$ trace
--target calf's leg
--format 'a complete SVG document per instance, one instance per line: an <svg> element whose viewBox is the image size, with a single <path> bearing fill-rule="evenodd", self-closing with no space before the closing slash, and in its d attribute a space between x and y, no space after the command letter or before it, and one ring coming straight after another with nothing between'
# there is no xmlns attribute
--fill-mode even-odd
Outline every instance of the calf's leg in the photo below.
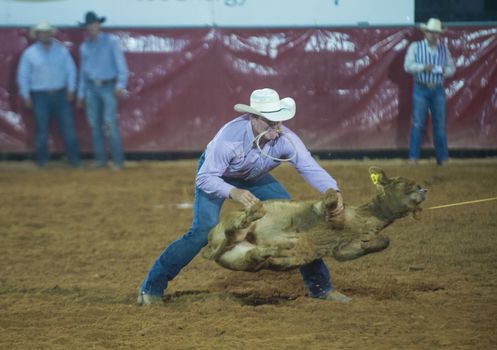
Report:
<svg viewBox="0 0 497 350"><path fill-rule="evenodd" d="M377 252L385 249L389 244L389 239L387 236L380 234L376 234L374 235L368 235L362 239L357 239L350 241L345 242L339 245L333 249L332 254L336 260L341 261L352 260L373 252Z"/></svg>
<svg viewBox="0 0 497 350"><path fill-rule="evenodd" d="M237 213L233 215L227 217L223 224L227 236L234 232L239 231L237 230L248 228L251 223L261 218L265 215L265 210L261 201L245 209L242 213Z"/></svg>
<svg viewBox="0 0 497 350"><path fill-rule="evenodd" d="M278 248L263 248L255 246L253 244L246 242L241 242L224 251L220 256L218 260L218 263L227 268L240 271L257 271L266 267L268 257L275 255L278 251Z"/></svg>
<svg viewBox="0 0 497 350"><path fill-rule="evenodd" d="M226 217L221 224L224 229L224 239L216 248L206 249L204 253L205 258L213 260L218 260L220 256L233 247L236 242L244 239L246 237L238 237L239 231L249 227L251 223L261 218L265 215L265 210L261 202L259 202L246 209L242 212L235 212Z"/></svg>

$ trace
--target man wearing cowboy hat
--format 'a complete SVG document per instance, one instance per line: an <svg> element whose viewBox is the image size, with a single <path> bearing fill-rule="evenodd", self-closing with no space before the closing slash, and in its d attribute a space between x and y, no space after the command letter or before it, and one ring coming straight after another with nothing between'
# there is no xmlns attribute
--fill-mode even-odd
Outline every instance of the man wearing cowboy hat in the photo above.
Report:
<svg viewBox="0 0 497 350"><path fill-rule="evenodd" d="M76 86L76 66L67 48L59 42L53 39L55 29L48 22L44 21L31 28L30 35L37 41L24 51L21 57L17 72L17 81L21 97L26 107L33 109L35 120L35 154L37 165L41 167L45 167L49 159L49 150L48 143L50 120L53 114L56 118L58 128L62 135L69 163L73 166L78 166L80 161L79 148L73 121L73 115L70 103L74 98Z"/></svg>
<svg viewBox="0 0 497 350"><path fill-rule="evenodd" d="M432 119L434 144L437 164L442 166L449 158L445 126L445 92L443 84L446 77L452 76L455 72L455 64L445 43L440 40L440 35L443 31L441 21L431 17L426 24L422 23L420 27L425 36L424 40L412 43L408 48L404 63L404 70L414 76L412 119L409 140L409 161L416 163L419 159L426 114L430 110Z"/></svg>
<svg viewBox="0 0 497 350"><path fill-rule="evenodd" d="M141 305L162 303L162 296L168 284L198 253L208 243L208 233L218 222L220 210L225 199L231 199L248 207L262 200L277 199L289 199L290 195L276 179L268 173L284 161L290 162L309 184L321 192L332 188L338 191L337 183L323 168L319 166L298 136L281 123L294 117L296 109L295 102L291 97L280 99L278 93L272 89L265 88L253 91L250 97L250 105L238 104L234 106L235 110L243 114L222 127L208 145L204 153L199 160L196 181L193 218L192 226L187 233L169 245L161 254L152 267L141 286L137 302ZM351 299L332 289L329 272L323 261L319 259L301 267L300 272L311 297L343 302ZM330 216L339 215L343 210L342 198L339 193L339 202L336 209Z"/></svg>
<svg viewBox="0 0 497 350"><path fill-rule="evenodd" d="M84 99L88 121L91 128L95 162L94 167L105 167L107 162L107 153L105 149L105 136L108 135L113 162L113 168L117 170L122 168L124 164L124 155L117 117L117 98L124 96L128 77L128 69L124 55L118 41L109 34L100 31L101 23L105 22L105 17L100 17L91 11L85 14L85 21L81 25L86 27L88 38L80 45L80 75L78 91L78 105L82 107Z"/></svg>

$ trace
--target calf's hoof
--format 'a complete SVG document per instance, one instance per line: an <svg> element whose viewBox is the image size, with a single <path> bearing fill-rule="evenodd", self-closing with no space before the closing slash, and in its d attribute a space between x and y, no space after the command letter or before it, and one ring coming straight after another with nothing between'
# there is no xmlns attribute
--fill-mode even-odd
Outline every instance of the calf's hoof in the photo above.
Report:
<svg viewBox="0 0 497 350"><path fill-rule="evenodd" d="M249 223L250 222L257 220L263 217L266 213L265 209L263 206L262 202L258 202L258 203L251 205L246 211L246 219Z"/></svg>

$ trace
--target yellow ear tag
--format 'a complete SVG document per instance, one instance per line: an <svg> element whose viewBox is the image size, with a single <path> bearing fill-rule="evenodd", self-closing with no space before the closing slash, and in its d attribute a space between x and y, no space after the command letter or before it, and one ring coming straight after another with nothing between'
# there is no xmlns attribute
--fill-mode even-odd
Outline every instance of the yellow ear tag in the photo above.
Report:
<svg viewBox="0 0 497 350"><path fill-rule="evenodd" d="M378 184L380 175L375 173L371 173L370 176L371 179L374 185L377 185Z"/></svg>

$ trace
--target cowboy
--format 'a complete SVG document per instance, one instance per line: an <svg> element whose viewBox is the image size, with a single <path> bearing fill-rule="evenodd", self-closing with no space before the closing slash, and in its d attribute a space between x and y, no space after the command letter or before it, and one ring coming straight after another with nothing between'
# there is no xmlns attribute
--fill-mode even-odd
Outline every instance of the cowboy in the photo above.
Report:
<svg viewBox="0 0 497 350"><path fill-rule="evenodd" d="M278 93L272 89L266 88L253 91L250 97L250 105L238 104L234 106L234 110L243 114L223 126L209 144L199 160L195 184L193 223L188 232L165 248L152 267L141 286L137 302L142 305L161 303L164 291L169 283L199 252L207 244L209 231L218 223L220 211L225 199L231 199L248 207L260 201L272 199L290 199L289 193L269 172L286 160L290 162L309 184L322 193L331 188L338 192L338 207L329 215L336 216L343 212L343 201L336 182L323 168L319 166L298 136L281 123L294 117L296 110L295 102L290 96L280 100ZM351 299L332 288L329 272L323 261L320 259L303 266L300 270L302 277L311 297L343 302L347 302Z"/></svg>
<svg viewBox="0 0 497 350"><path fill-rule="evenodd" d="M433 127L433 135L436 159L438 165L443 165L449 158L445 125L445 92L443 84L446 77L452 76L455 72L455 64L445 43L440 40L440 36L443 31L441 20L431 17L426 24L422 23L419 28L424 32L425 40L414 42L408 48L404 63L404 70L414 76L412 119L409 140L409 161L415 164L419 159L426 114L430 109Z"/></svg>
<svg viewBox="0 0 497 350"><path fill-rule="evenodd" d="M26 107L33 110L35 118L35 154L36 162L39 167L45 167L49 159L49 150L48 143L50 120L54 115L59 131L62 135L68 160L71 166L77 167L80 162L79 148L74 125L72 108L70 103L74 98L76 86L76 66L67 48L62 44L53 38L56 29L44 20L30 29L30 36L37 41L24 50L21 57L17 72L17 79L20 95Z"/></svg>
<svg viewBox="0 0 497 350"><path fill-rule="evenodd" d="M122 50L117 40L109 34L101 31L101 25L107 18L97 16L95 12L89 11L85 16L85 21L80 24L86 28L89 37L80 45L80 77L78 91L78 106L82 106L84 98L87 117L91 130L95 161L93 167L105 167L107 163L107 153L105 149L105 136L108 135L113 162L113 170L120 170L124 164L124 155L117 117L117 98L125 97L128 74L128 67Z"/></svg>

